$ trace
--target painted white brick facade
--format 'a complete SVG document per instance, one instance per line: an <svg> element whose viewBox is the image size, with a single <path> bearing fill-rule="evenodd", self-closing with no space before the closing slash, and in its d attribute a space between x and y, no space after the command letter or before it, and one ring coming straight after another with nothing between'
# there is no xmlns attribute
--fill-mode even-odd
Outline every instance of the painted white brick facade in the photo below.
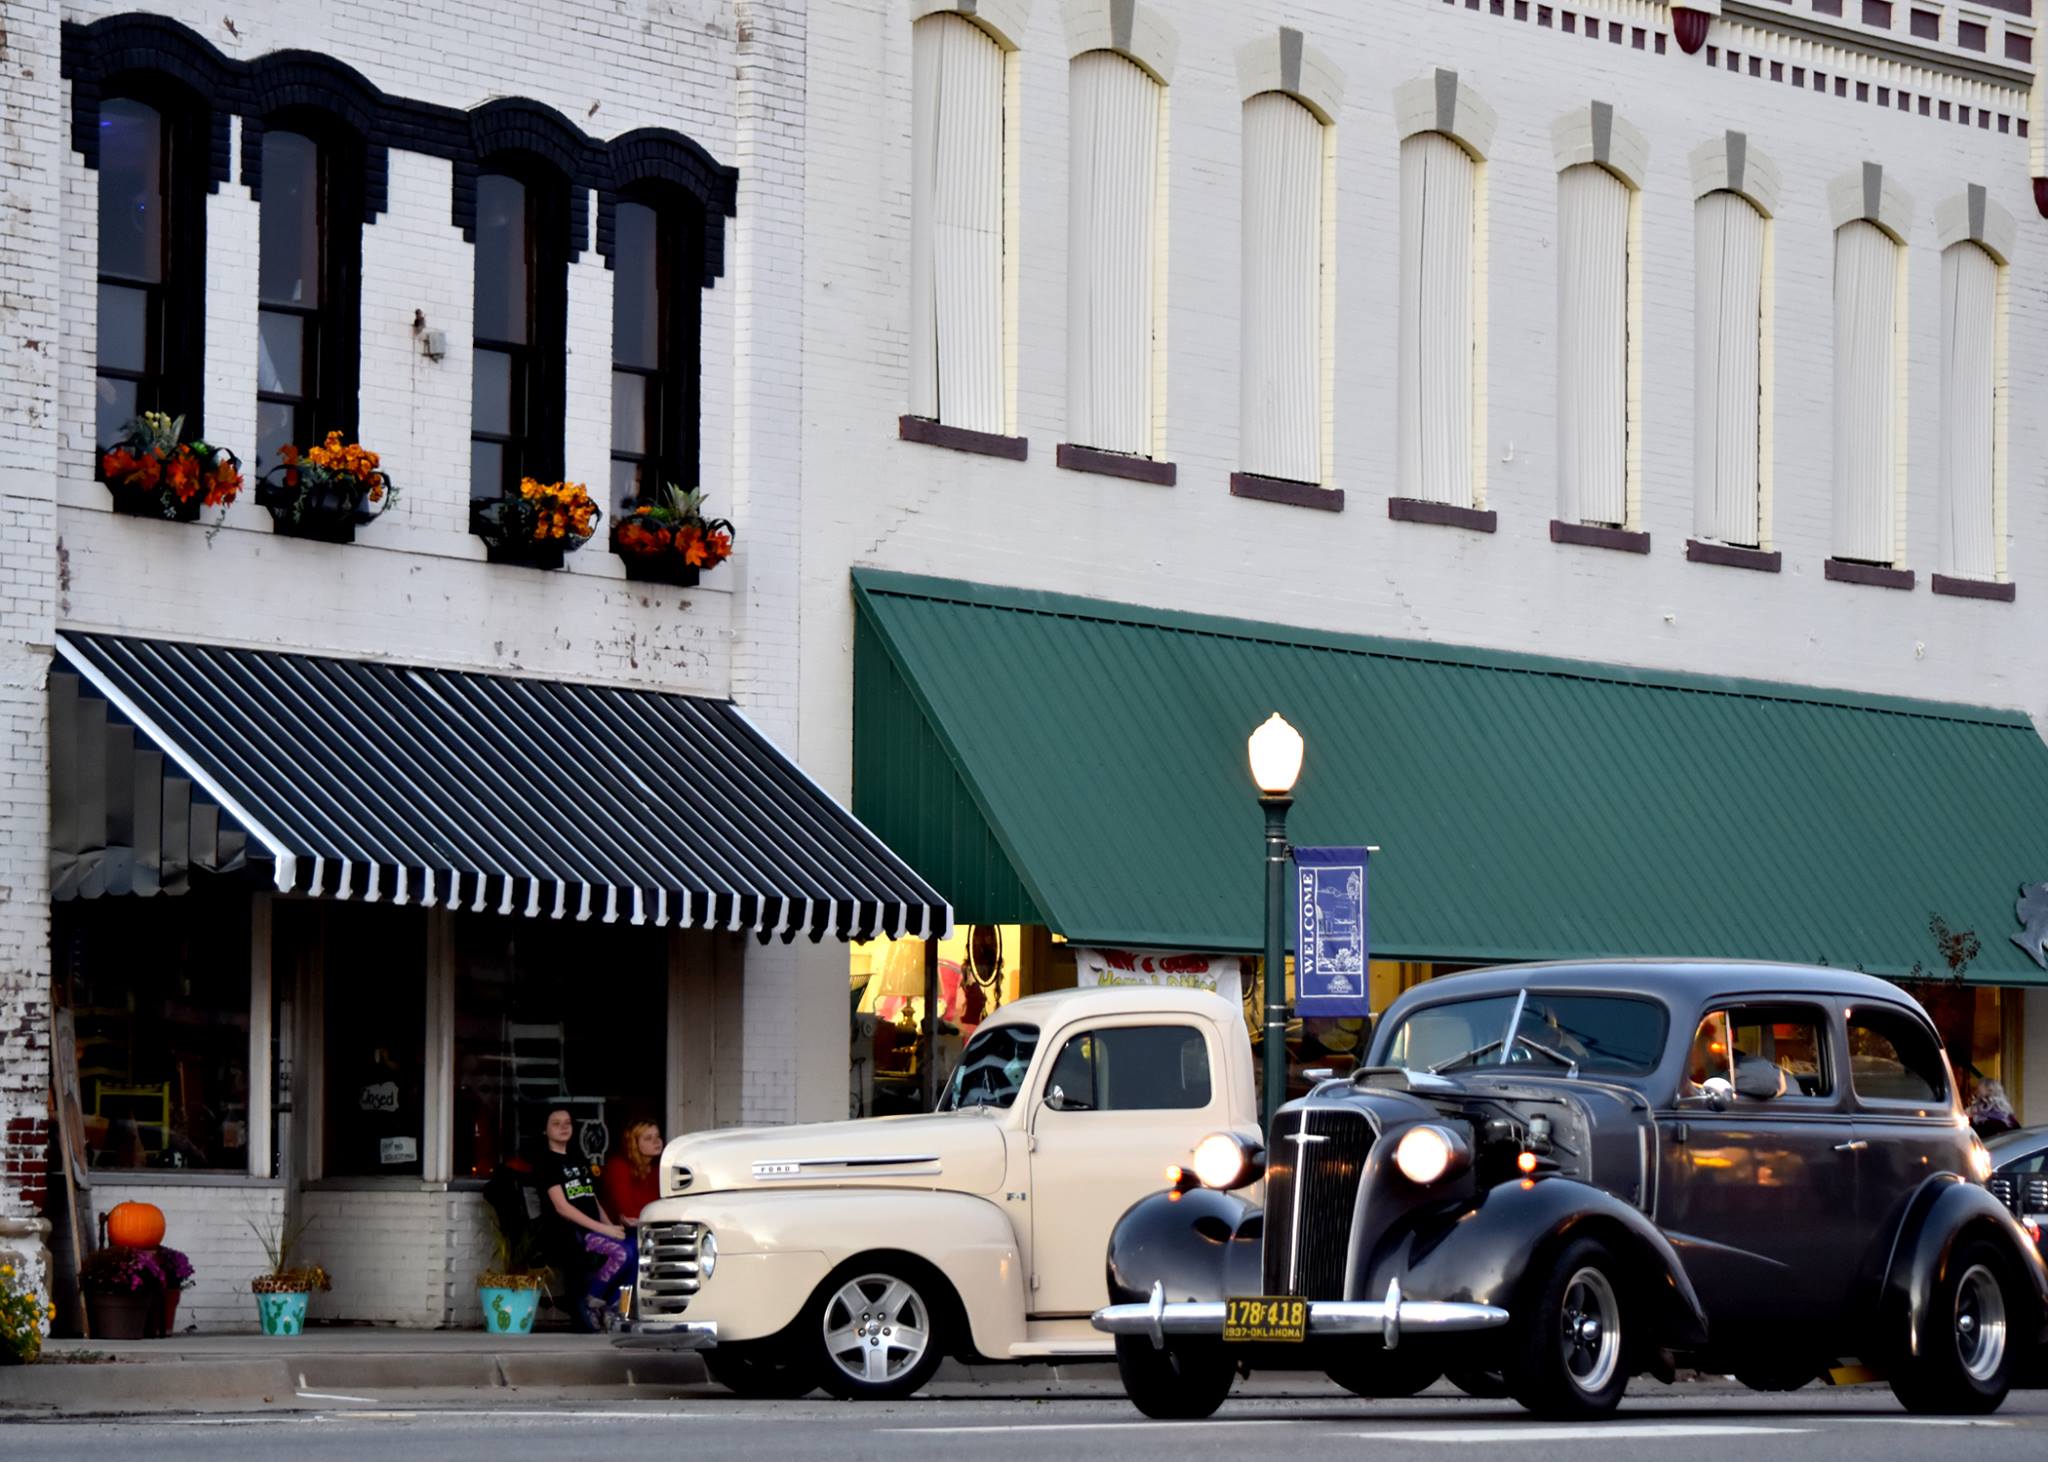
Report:
<svg viewBox="0 0 2048 1462"><path fill-rule="evenodd" d="M177 1329L210 1332L257 1329L256 1311L249 1288L249 1280L265 1271L264 1235L275 1234L283 1221L286 1194L281 1183L227 1183L170 1187L154 1183L108 1181L104 1176L96 1180L90 1194L94 1210L102 1216L124 1200L154 1204L166 1211L165 1243L186 1253L194 1267L194 1285L181 1296ZM308 1232L303 1257L308 1262L324 1262Z"/></svg>

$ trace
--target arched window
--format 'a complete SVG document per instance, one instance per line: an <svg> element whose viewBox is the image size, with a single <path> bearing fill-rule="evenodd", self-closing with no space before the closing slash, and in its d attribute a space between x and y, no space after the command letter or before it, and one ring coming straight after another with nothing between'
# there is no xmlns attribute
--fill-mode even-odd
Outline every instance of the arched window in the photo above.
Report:
<svg viewBox="0 0 2048 1462"><path fill-rule="evenodd" d="M686 488L698 485L699 341L702 217L695 203L676 190L648 186L631 189L614 204L611 264L614 272L611 473L612 499L619 508L651 498L666 481Z"/></svg>
<svg viewBox="0 0 2048 1462"><path fill-rule="evenodd" d="M1766 222L1759 210L1739 193L1723 189L1706 193L1696 201L1695 532L1700 539L1756 548L1761 542L1761 345Z"/></svg>
<svg viewBox="0 0 2048 1462"><path fill-rule="evenodd" d="M1250 96L1243 104L1243 257L1241 421L1243 471L1263 477L1320 485L1324 477L1322 457L1324 154L1324 124L1305 104L1285 92L1267 91Z"/></svg>
<svg viewBox="0 0 2048 1462"><path fill-rule="evenodd" d="M203 431L203 310L205 270L206 108L168 86L141 85L105 96L98 114L98 328L96 370L96 444L106 446L141 411L161 411L185 418L185 436L193 439Z"/></svg>
<svg viewBox="0 0 2048 1462"><path fill-rule="evenodd" d="M1898 461L1899 245L1889 233L1868 219L1854 219L1837 228L1835 240L1834 558L1890 567L1899 559L1896 518Z"/></svg>
<svg viewBox="0 0 2048 1462"><path fill-rule="evenodd" d="M476 183L471 497L490 500L515 491L523 475L549 481L559 477L563 458L563 364L566 305L567 184L554 170L522 158L487 159Z"/></svg>
<svg viewBox="0 0 2048 1462"><path fill-rule="evenodd" d="M1439 132L1422 132L1402 142L1399 331L1399 472L1396 495L1468 508L1475 506L1473 404L1476 355L1474 326L1476 167L1473 157L1453 139Z"/></svg>
<svg viewBox="0 0 2048 1462"><path fill-rule="evenodd" d="M284 117L268 122L261 138L261 208L259 282L259 344L256 466L259 473L276 462L278 449L289 442L304 447L337 430L352 440L357 432L362 197L361 144L312 118Z"/></svg>
<svg viewBox="0 0 2048 1462"><path fill-rule="evenodd" d="M1598 163L1581 163L1559 173L1558 350L1560 517L1566 524L1629 526L1628 430L1630 186Z"/></svg>
<svg viewBox="0 0 2048 1462"><path fill-rule="evenodd" d="M1999 261L1977 243L1963 240L1948 247L1942 254L1942 371L1941 452L1943 507L1941 551L1945 574L1962 579L1994 581L1999 571L1996 472L1997 439L1995 413L2000 275Z"/></svg>

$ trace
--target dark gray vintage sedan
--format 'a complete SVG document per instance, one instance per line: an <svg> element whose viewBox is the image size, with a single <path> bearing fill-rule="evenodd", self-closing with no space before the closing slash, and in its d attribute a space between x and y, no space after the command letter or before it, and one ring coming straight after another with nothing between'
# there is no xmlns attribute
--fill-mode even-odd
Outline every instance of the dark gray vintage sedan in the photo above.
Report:
<svg viewBox="0 0 2048 1462"><path fill-rule="evenodd" d="M1444 1375L1477 1394L1508 1394L1542 1415L1599 1418L1615 1409L1632 1374L1669 1378L1681 1367L1733 1374L1759 1390L1792 1389L1850 1360L1882 1374L1910 1410L1961 1414L1994 1410L2048 1331L2048 1270L2013 1214L1982 1185L1991 1163L1961 1114L1946 1056L1921 1007L1894 985L1852 972L1764 964L1635 962L1518 966L1445 977L1403 994L1378 1023L1366 1067L1282 1108L1268 1153L1221 1133L1198 1148L1189 1178L1127 1211L1107 1253L1111 1301L1094 1323L1114 1336L1125 1389L1139 1409L1158 1417L1205 1417L1223 1401L1237 1369L1319 1369L1361 1395L1410 1395ZM1264 1176L1263 1208L1242 1193Z"/></svg>

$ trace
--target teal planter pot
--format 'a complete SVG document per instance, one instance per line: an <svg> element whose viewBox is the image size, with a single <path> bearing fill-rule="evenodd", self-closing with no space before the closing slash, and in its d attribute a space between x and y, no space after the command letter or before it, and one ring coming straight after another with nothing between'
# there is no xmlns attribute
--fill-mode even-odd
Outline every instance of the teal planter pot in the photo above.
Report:
<svg viewBox="0 0 2048 1462"><path fill-rule="evenodd" d="M485 1330L494 1334L530 1334L533 1330L541 1292L537 1289L512 1289L493 1287L480 1287L479 1292Z"/></svg>
<svg viewBox="0 0 2048 1462"><path fill-rule="evenodd" d="M273 1336L296 1336L303 1332L310 1295L304 1292L282 1292L278 1293L260 1293L255 1296L262 1333Z"/></svg>

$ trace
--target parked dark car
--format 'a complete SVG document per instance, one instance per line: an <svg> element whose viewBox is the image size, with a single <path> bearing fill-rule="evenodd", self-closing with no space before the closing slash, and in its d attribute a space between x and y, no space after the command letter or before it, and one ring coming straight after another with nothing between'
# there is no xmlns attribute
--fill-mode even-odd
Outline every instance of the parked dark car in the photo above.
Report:
<svg viewBox="0 0 2048 1462"><path fill-rule="evenodd" d="M2017 1216L2037 1245L2048 1251L2048 1126L2007 1131L1990 1138L1986 1143L1994 1168L1987 1184L1991 1192Z"/></svg>
<svg viewBox="0 0 2048 1462"><path fill-rule="evenodd" d="M1509 1394L1541 1415L1594 1418L1613 1412L1632 1374L1671 1378L1679 1367L1732 1374L1759 1390L1791 1390L1849 1359L1882 1373L1907 1409L1938 1414L1993 1411L2048 1333L2048 1270L2016 1217L1983 1186L1992 1162L1964 1120L1940 1040L1919 1005L1895 986L1865 975L1794 966L1692 962L1621 962L1504 967L1437 979L1398 998L1377 1025L1365 1067L1281 1108L1269 1154L1220 1133L1196 1150L1192 1177L1133 1206L1114 1229L1107 1257L1111 1300L1094 1324L1115 1335L1123 1385L1139 1409L1155 1417L1206 1417L1224 1400L1236 1369L1319 1369L1361 1395L1411 1395L1445 1374L1475 1393ZM1264 1210L1241 1191L1264 1176Z"/></svg>

